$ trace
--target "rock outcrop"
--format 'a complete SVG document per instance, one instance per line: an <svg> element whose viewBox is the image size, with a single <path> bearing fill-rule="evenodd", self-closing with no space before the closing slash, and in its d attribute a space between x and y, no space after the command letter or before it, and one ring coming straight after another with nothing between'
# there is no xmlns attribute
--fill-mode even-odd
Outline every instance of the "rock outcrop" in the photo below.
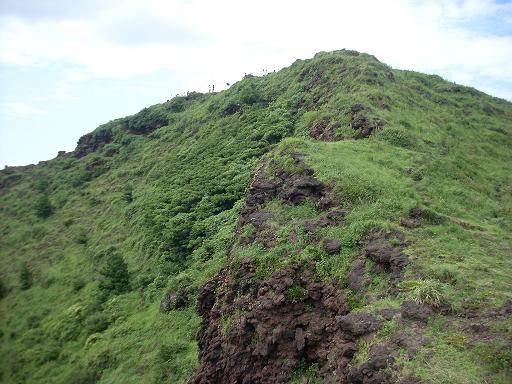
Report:
<svg viewBox="0 0 512 384"><path fill-rule="evenodd" d="M386 316L367 313L350 313L345 289L336 281L320 281L315 273L315 262L292 262L281 268L277 268L268 276L259 275L255 260L235 258L236 249L233 243L228 250L229 264L201 288L197 308L203 320L198 337L200 366L191 382L195 384L232 383L289 383L293 373L302 366L314 364L325 383L387 383L389 375L387 368L394 362L396 345L384 346L373 351L366 363L354 365L351 360L358 349L358 340L377 331L389 320L399 315L399 311L389 310ZM304 219L303 227L313 243L329 257L336 257L343 245L338 239L321 237L316 235L323 227L341 225L348 211L332 193L332 189L315 178L313 170L303 164L301 155L293 153L292 158L303 172L291 173L264 163L257 170L248 189L244 205L238 221L234 243L240 248L255 243L269 249L276 245L275 230L269 230L269 224L276 216L265 207L268 202L277 198L282 204L297 205L307 200L315 204L319 218ZM390 273L393 279L398 279L402 269L407 263L407 258L402 251L405 241L400 233L375 229L369 233L362 255L348 277L350 284L364 285L364 257L372 261L376 267ZM297 235L293 233L289 235L290 242L297 242Z"/></svg>

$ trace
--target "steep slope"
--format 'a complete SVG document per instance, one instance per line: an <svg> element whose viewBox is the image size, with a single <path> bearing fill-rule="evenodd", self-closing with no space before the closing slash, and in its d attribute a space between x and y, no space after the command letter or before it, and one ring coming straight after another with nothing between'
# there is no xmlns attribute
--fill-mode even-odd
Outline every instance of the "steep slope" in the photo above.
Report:
<svg viewBox="0 0 512 384"><path fill-rule="evenodd" d="M1 373L4 382L66 383L71 382L241 382L409 382L454 383L509 382L511 361L512 183L512 104L432 76L391 69L371 56L350 51L325 52L264 77L249 76L219 94L190 94L144 110L133 116L112 121L80 139L76 150L35 166L11 168L1 171Z"/></svg>

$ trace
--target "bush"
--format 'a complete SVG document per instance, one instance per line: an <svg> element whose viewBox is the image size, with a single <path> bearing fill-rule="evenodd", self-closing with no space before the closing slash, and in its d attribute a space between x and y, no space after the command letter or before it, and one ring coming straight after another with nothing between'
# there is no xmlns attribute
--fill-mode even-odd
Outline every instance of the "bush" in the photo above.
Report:
<svg viewBox="0 0 512 384"><path fill-rule="evenodd" d="M135 115L127 119L124 124L124 128L129 131L136 134L146 134L151 132L155 130L168 124L168 120L166 116L162 111L152 108L145 108Z"/></svg>
<svg viewBox="0 0 512 384"><path fill-rule="evenodd" d="M76 292L80 291L86 284L85 280L78 278L73 281L72 286L73 291Z"/></svg>
<svg viewBox="0 0 512 384"><path fill-rule="evenodd" d="M403 128L395 127L390 127L382 130L378 133L378 137L388 142L393 145L406 148L413 147L416 143L416 139L410 132Z"/></svg>
<svg viewBox="0 0 512 384"><path fill-rule="evenodd" d="M128 273L127 265L121 256L116 253L109 251L107 254L107 261L100 273L103 275L104 279L100 282L99 287L105 297L111 294L117 295L128 291L131 289L130 284L129 271Z"/></svg>
<svg viewBox="0 0 512 384"><path fill-rule="evenodd" d="M446 302L445 290L445 286L440 281L436 280L432 280L422 280L418 281L416 285L409 293L410 298L420 304L424 304L429 305L434 307L438 307L442 304Z"/></svg>
<svg viewBox="0 0 512 384"><path fill-rule="evenodd" d="M304 299L307 293L307 292L303 287L298 284L293 284L286 292L286 296L289 302L295 302L300 301Z"/></svg>
<svg viewBox="0 0 512 384"><path fill-rule="evenodd" d="M30 270L29 266L26 262L21 265L19 277L20 284L20 288L23 290L29 289L32 285L33 276L32 273L31 268Z"/></svg>
<svg viewBox="0 0 512 384"><path fill-rule="evenodd" d="M78 227L75 234L75 240L77 244L81 244L83 245L87 244L88 239L86 231L83 227Z"/></svg>
<svg viewBox="0 0 512 384"><path fill-rule="evenodd" d="M124 186L122 194L122 198L125 202L130 203L133 201L133 186L128 184Z"/></svg>
<svg viewBox="0 0 512 384"><path fill-rule="evenodd" d="M104 314L100 312L99 313L95 313L93 314L86 320L85 325L86 330L87 334L92 334L99 333L107 329L109 325L108 317Z"/></svg>
<svg viewBox="0 0 512 384"><path fill-rule="evenodd" d="M49 217L52 213L53 212L53 208L49 199L47 195L43 194L37 199L35 207L35 211L37 216L41 218L45 218Z"/></svg>

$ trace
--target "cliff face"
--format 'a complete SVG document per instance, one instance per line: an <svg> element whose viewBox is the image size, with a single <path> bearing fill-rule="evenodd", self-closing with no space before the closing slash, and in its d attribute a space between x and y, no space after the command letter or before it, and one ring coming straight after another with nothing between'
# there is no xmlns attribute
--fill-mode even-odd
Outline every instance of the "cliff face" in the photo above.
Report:
<svg viewBox="0 0 512 384"><path fill-rule="evenodd" d="M363 337L370 337L382 328L387 321L395 321L404 329L401 311L385 307L376 315L363 312L351 313L347 300L345 286L335 279L326 281L318 277L315 258L299 260L294 256L313 246L331 257L339 255L341 245L338 239L322 238L319 230L331 227L343 228L343 217L351 212L343 206L342 197L335 194L332 186L327 186L314 177L314 170L305 166L299 153L292 153L290 157L300 173L289 173L272 162L260 165L250 184L238 222L235 240L228 255L229 264L201 288L198 301L198 312L203 318L198 338L200 365L193 383L288 383L300 369L312 369L317 378L327 383L352 382L386 383L391 377L388 369L398 355L399 346L390 342L376 347L369 357L369 363L349 366ZM402 235L398 232L373 229L365 242L364 251L354 262L349 273L351 286L364 297L364 262L367 257L375 262L375 267L392 276L392 289L394 293L409 259L401 250L407 245ZM284 229L279 226L278 214L266 208L269 202L285 205L297 206L306 203L313 205L316 214L314 218L301 217L296 223L307 235L307 240L303 242L293 230L284 240L293 244L293 254L284 253L280 255L285 265L262 272L255 261L243 256L246 247L257 244L267 252L279 245L277 234ZM395 244L388 243L391 238L400 240Z"/></svg>
<svg viewBox="0 0 512 384"><path fill-rule="evenodd" d="M34 166L9 168L0 172L0 381L8 383L115 383L119 382L184 383L506 383L510 382L512 240L512 178L512 104L432 76L390 68L369 55L346 50L318 54L263 77L248 75L223 93L191 93L145 109L135 115L112 121L81 138L75 151Z"/></svg>

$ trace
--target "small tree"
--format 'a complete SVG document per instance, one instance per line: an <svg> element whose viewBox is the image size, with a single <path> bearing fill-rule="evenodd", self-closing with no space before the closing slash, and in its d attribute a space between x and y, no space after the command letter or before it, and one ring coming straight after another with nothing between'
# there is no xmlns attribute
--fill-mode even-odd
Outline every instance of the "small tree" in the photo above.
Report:
<svg viewBox="0 0 512 384"><path fill-rule="evenodd" d="M26 264L26 262L21 265L21 266L19 278L20 282L20 289L25 290L31 287L32 283L32 272L29 267L27 262Z"/></svg>
<svg viewBox="0 0 512 384"><path fill-rule="evenodd" d="M128 184L124 186L123 191L122 197L125 202L130 203L133 201L133 186Z"/></svg>
<svg viewBox="0 0 512 384"><path fill-rule="evenodd" d="M52 211L53 213L53 208L49 199L47 195L45 194L44 194L40 196L36 202L35 211L36 211L36 215L41 218L46 218L51 215Z"/></svg>
<svg viewBox="0 0 512 384"><path fill-rule="evenodd" d="M130 280L127 265L121 256L116 253L109 252L107 255L108 258L106 264L100 272L103 275L104 279L100 282L99 287L102 293L105 297L111 294L120 294L130 290Z"/></svg>

